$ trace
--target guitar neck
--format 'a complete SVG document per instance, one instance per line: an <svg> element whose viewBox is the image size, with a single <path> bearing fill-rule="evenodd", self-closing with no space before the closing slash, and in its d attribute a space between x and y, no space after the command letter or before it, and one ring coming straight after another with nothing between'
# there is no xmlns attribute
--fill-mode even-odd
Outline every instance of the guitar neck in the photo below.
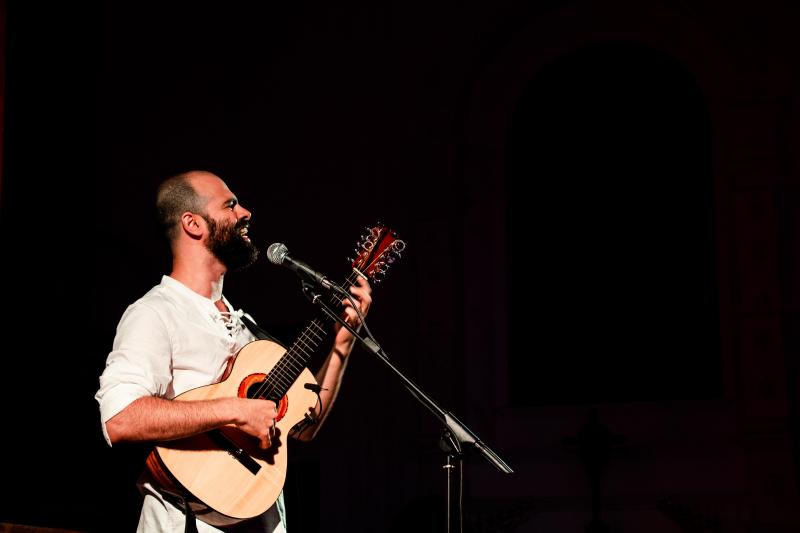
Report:
<svg viewBox="0 0 800 533"><path fill-rule="evenodd" d="M275 365L267 378L269 394L270 398L282 398L307 365L311 357L324 341L327 336L332 319L326 315L314 319L304 328L299 336ZM360 274L355 269L342 286L349 288L355 281ZM329 299L328 305L334 308L341 307L341 302L334 293Z"/></svg>

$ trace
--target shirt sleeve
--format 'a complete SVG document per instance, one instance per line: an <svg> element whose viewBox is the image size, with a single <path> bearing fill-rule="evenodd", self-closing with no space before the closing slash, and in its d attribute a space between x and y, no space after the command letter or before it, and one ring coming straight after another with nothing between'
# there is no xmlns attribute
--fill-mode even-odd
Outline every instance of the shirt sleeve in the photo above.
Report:
<svg viewBox="0 0 800 533"><path fill-rule="evenodd" d="M140 302L129 307L123 315L118 325L112 349L107 358L106 366L99 379L100 385L95 397L99 404L102 431L107 443L111 445L106 426L107 421L138 398L144 396L163 396L168 388L172 378L171 366L172 356L171 335L165 322L154 308Z"/></svg>

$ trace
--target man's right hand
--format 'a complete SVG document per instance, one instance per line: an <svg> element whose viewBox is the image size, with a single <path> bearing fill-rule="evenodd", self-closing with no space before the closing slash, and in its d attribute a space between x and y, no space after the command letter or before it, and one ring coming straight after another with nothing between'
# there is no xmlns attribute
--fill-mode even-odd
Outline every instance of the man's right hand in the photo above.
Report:
<svg viewBox="0 0 800 533"><path fill-rule="evenodd" d="M275 402L271 400L239 398L234 398L240 403L237 406L239 417L235 424L239 429L259 440L261 449L266 449L270 447L272 438L276 432L275 423L277 415L277 408Z"/></svg>

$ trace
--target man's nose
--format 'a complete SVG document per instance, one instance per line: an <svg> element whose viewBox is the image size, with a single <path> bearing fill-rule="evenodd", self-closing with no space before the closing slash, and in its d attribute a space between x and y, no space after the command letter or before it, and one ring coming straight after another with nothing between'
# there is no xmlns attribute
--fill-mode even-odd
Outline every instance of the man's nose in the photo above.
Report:
<svg viewBox="0 0 800 533"><path fill-rule="evenodd" d="M245 208L240 205L237 204L236 209L237 207L237 218L251 219L251 212Z"/></svg>

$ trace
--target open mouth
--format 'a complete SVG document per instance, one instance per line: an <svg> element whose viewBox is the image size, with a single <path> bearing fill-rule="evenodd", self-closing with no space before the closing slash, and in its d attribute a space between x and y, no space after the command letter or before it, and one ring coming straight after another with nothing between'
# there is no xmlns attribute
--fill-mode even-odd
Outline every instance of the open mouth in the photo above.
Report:
<svg viewBox="0 0 800 533"><path fill-rule="evenodd" d="M247 242L249 243L251 242L248 233L249 230L248 225L244 225L239 231L240 236Z"/></svg>

